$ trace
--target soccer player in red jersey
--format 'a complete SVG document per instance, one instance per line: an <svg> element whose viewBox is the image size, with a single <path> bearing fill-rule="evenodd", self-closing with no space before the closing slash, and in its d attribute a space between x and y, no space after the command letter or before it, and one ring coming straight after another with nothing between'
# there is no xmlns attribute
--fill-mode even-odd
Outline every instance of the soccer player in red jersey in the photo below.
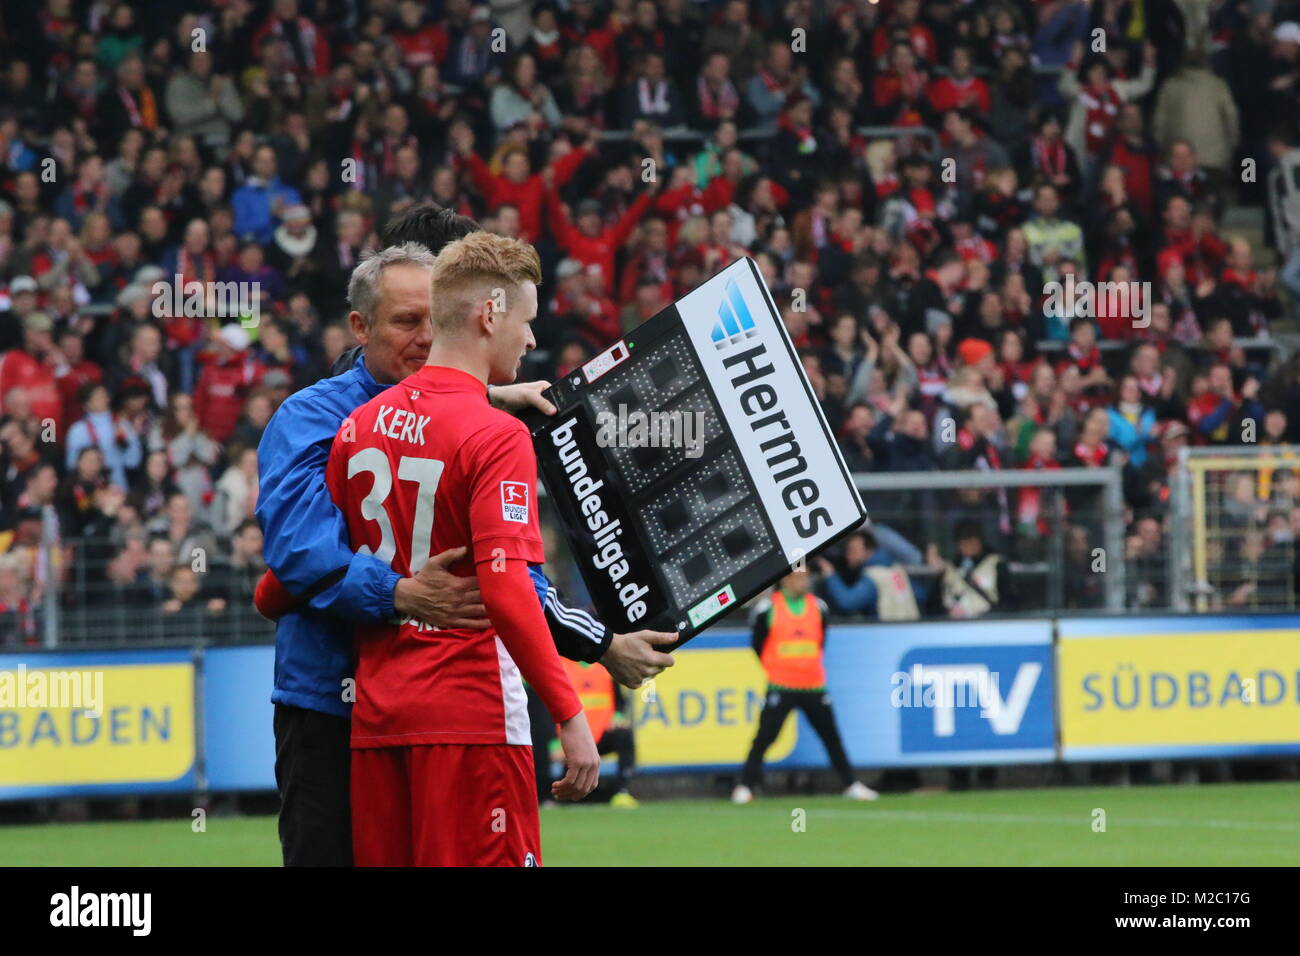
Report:
<svg viewBox="0 0 1300 956"><path fill-rule="evenodd" d="M364 405L343 423L331 452L325 480L346 519L353 544L389 561L400 574L416 574L431 554L466 546L470 555L452 572L476 574L491 627L482 630L437 629L413 619L357 629L357 688L351 729L353 842L356 865L540 865L539 822L526 700L521 675L537 690L557 725L568 769L551 789L557 799L579 799L595 788L600 760L582 709L561 665L526 567L544 560L536 506L536 461L526 426L488 403L487 385L513 382L525 353L536 346L530 325L537 312L538 257L526 242L477 232L443 248L432 271L434 342L425 367Z"/></svg>

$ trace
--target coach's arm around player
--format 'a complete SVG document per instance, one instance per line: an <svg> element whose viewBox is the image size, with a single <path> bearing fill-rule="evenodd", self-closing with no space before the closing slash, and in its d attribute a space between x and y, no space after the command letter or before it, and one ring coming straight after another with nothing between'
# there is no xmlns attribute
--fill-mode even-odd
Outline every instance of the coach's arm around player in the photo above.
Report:
<svg viewBox="0 0 1300 956"><path fill-rule="evenodd" d="M359 622L387 617L412 617L438 627L451 628L488 626L477 578L453 575L448 568L466 556L463 547L433 555L417 574L404 578L373 556L353 553L332 531L342 519L327 494L320 500L323 485L308 480L315 469L318 448L315 442L297 442L278 431L273 437L290 455L282 470L286 476L304 476L291 493L262 509L266 525L282 528L282 535L268 551L270 567L256 588L255 601L259 613L274 621L295 610L309 610ZM618 682L633 690L675 663L671 655L658 649L676 642L677 634L650 630L615 634L584 609L568 606L538 565L527 568L557 649L565 658L585 663L600 662ZM491 389L493 405L512 412L527 406L553 412L555 408L540 395L550 384L537 382ZM296 595L280 583L279 575L301 582Z"/></svg>
<svg viewBox="0 0 1300 956"><path fill-rule="evenodd" d="M358 378L375 392L403 377L402 356L391 347L396 336L387 333L388 316L367 319L366 339L375 338L363 360L360 346L344 372L286 401L283 412L271 418L258 451L262 492L257 510L265 533L268 569L256 588L254 600L260 614L275 621L292 612L316 612L356 623L408 615L439 627L479 627L487 625L476 581L450 575L445 568L465 556L464 549L453 549L431 557L421 573L404 578L375 556L354 552L348 544L342 517L323 486L323 476L330 442L339 427L337 403L326 401L319 388L333 386L326 395L347 387L348 380ZM408 346L414 350L427 349L427 336L417 333Z"/></svg>

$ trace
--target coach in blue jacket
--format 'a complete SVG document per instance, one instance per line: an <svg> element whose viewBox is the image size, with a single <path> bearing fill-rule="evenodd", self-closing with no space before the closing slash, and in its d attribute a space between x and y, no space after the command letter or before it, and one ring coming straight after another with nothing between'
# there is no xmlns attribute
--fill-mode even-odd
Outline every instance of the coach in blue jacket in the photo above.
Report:
<svg viewBox="0 0 1300 956"><path fill-rule="evenodd" d="M375 556L351 552L345 521L325 486L324 471L335 434L353 410L424 365L432 338L426 286L422 297L416 283L384 282L384 264L359 265L349 286L350 322L361 347L344 358L353 366L287 398L268 424L258 449L260 484L257 516L263 528L270 584L294 606L277 620L274 692L277 784L281 794L280 835L285 865L352 865L349 793L349 718L352 699L352 634L355 623L411 616L439 627L488 626L475 579L452 576L445 567L462 557L463 548L432 557L418 575L404 579ZM677 635L644 631L616 636L583 610L565 607L537 567L532 573L559 651L570 659L602 662L618 680L634 688L673 662L654 646L674 642ZM478 228L473 221L427 205L409 210L384 232L385 246L413 240L435 249ZM555 411L540 395L545 383L529 383L491 390L493 404L514 409L530 405ZM259 607L265 609L266 588L259 587Z"/></svg>

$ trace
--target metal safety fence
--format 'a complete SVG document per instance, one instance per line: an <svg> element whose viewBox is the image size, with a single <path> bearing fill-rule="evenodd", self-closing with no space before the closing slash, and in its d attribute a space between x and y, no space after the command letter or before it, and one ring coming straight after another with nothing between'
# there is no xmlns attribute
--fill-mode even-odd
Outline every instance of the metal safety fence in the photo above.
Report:
<svg viewBox="0 0 1300 956"><path fill-rule="evenodd" d="M1272 611L1294 609L1300 584L1296 538L1300 535L1300 447L1289 445L1246 445L1183 449L1176 480L1171 489L1171 607L1195 611Z"/></svg>
<svg viewBox="0 0 1300 956"><path fill-rule="evenodd" d="M1124 501L1124 473L1120 468L857 473L855 481L869 512L866 538L850 539L808 561L820 593L828 598L830 574L854 582L866 564L891 568L911 584L920 620L1072 613L1284 611L1296 608L1298 539L1300 532L1300 447L1248 447L1187 449L1171 476L1166 514L1132 514ZM263 641L274 636L274 625L257 615L251 597L263 569L260 549L244 554L231 540L197 530L179 539L129 530L106 538L62 538L52 508L39 528L0 555L0 647L63 647L166 643L181 640ZM542 524L550 577L576 606L586 603L588 596L543 493ZM843 607L831 599L831 612L840 619L885 618L877 605ZM957 599L963 581L972 582L983 600L973 604ZM975 569L992 556L998 574L981 580Z"/></svg>

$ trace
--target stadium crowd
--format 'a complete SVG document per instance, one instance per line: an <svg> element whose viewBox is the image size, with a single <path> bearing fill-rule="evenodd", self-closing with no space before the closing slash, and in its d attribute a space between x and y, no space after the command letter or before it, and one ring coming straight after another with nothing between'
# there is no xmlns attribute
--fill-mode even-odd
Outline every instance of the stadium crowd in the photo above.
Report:
<svg viewBox="0 0 1300 956"><path fill-rule="evenodd" d="M1129 558L1137 568L1129 603L1160 607L1171 468L1181 447L1300 440L1300 361L1273 346L1300 292L1300 3L1206 0L887 0L880 2L628 0L477 4L464 0L25 0L0 3L0 586L0 642L35 642L47 589L91 621L115 609L128 633L195 634L249 608L262 565L255 448L280 400L323 375L348 347L347 276L391 215L430 200L537 244L546 277L532 378L561 376L737 258L756 258L852 471L1123 468ZM911 615L913 609L866 569L926 565L932 573L913 593L921 612L962 616L1016 608L1015 583L985 557L1030 554L1049 529L1043 494L974 492L957 502L966 521L933 536L901 519L852 539L818 570L832 612ZM1291 474L1237 491L1245 555L1293 554L1300 527L1300 485ZM1143 283L1145 302L1052 305L1052 283ZM192 282L254 290L240 310L174 307ZM1265 207L1265 238L1224 228L1224 214L1241 205ZM1087 556L1098 528L1070 525L1069 552ZM1072 605L1098 603L1082 574ZM1221 600L1249 604L1249 580Z"/></svg>

